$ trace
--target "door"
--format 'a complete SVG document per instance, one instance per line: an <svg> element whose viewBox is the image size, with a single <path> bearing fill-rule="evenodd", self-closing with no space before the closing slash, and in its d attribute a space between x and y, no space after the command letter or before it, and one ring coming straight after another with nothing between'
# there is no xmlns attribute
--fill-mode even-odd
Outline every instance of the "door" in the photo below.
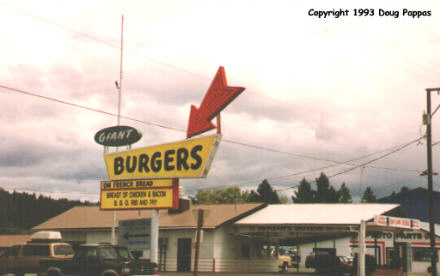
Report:
<svg viewBox="0 0 440 276"><path fill-rule="evenodd" d="M17 245L10 248L0 256L0 273L9 273L13 271L13 269L15 269L14 265L17 261L17 257L19 252L20 247L21 246Z"/></svg>
<svg viewBox="0 0 440 276"><path fill-rule="evenodd" d="M177 271L180 272L187 272L191 271L191 238L179 238L178 241L177 263Z"/></svg>

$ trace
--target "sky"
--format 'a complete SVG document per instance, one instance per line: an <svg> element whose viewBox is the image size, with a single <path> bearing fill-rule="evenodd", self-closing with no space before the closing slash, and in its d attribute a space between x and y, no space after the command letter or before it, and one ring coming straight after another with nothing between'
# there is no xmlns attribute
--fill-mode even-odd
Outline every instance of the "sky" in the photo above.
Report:
<svg viewBox="0 0 440 276"><path fill-rule="evenodd" d="M221 112L223 138L207 177L200 179L182 179L180 183L186 194L193 195L200 189L238 186L244 190L256 189L264 178L281 194L290 198L303 177L312 183L323 171L336 189L344 182L356 201L368 185L379 198L402 188L427 187L427 179L419 174L426 169L426 140L421 138L427 131L421 120L426 107L426 88L440 87L440 3L436 1L372 1L359 5L351 1L128 1L16 1L0 0L0 104L0 187L9 191L29 192L59 198L99 201L100 181L108 179L103 156L103 147L94 142L94 134L100 130L117 124L118 92L114 83L120 79L122 14L123 32L121 123L138 129L144 136L132 148L138 148L184 140L191 104L199 105L219 67L224 66L228 85L246 87L245 91ZM434 144L440 140L440 115L433 115L433 171L440 171L439 147ZM318 18L318 11L348 11L337 18L334 12ZM440 96L432 92L432 110L440 104ZM434 190L440 190L440 183L437 175L434 179Z"/></svg>

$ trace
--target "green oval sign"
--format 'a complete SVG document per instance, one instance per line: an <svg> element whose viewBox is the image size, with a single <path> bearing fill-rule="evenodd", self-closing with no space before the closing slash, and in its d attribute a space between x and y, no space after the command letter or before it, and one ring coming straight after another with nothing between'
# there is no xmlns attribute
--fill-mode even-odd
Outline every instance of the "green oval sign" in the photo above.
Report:
<svg viewBox="0 0 440 276"><path fill-rule="evenodd" d="M141 132L134 128L129 126L115 126L107 128L101 130L96 133L94 138L97 143L106 146L114 146L114 147L130 145L140 140L142 136Z"/></svg>

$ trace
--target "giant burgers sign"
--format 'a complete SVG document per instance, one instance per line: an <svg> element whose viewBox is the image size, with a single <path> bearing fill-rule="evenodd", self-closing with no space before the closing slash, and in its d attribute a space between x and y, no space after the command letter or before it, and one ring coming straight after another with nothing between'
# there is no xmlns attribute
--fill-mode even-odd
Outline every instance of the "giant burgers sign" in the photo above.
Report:
<svg viewBox="0 0 440 276"><path fill-rule="evenodd" d="M192 105L191 107L186 136L185 140L153 146L110 153L106 151L104 157L108 175L110 181L102 182L101 189L101 210L107 210L140 209L177 208L176 196L178 189L177 180L181 178L202 178L207 176L212 162L221 140L220 112L239 95L244 91L245 87L228 86L224 68L220 66L199 107ZM95 136L95 140L98 144L108 147L116 147L130 145L140 140L143 135L133 127L125 126L114 126L98 131ZM119 183L136 183L131 181L135 180L142 181L157 181L173 179L173 185L164 185L153 189L149 187L119 187ZM193 137L215 128L217 128L217 134L203 137ZM217 117L217 126L210 121Z"/></svg>

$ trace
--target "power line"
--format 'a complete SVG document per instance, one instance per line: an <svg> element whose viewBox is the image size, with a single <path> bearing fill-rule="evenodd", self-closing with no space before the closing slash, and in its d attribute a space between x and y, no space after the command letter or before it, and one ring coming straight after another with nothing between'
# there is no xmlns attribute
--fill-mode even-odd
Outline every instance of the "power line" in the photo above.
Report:
<svg viewBox="0 0 440 276"><path fill-rule="evenodd" d="M304 171L282 176L267 178L269 180L291 177L306 173L312 172L325 169L339 165L353 165L351 162L393 149L392 151L381 156L361 164L357 165L333 175L329 176L328 178L334 177L348 172L361 167L365 167L370 164L401 150L412 144L420 141L425 136L423 136L407 143L377 152L358 157L347 161L339 161L323 158L283 151L265 147L224 139L225 142L255 149L267 151L275 153L286 154L295 157L329 162L334 164L327 166ZM63 104L90 111L112 116L118 116L117 114L77 104L30 92L2 85L0 85L0 88L20 93L26 95L40 98L46 100ZM148 121L141 120L121 115L122 118L153 126L175 131L184 132L186 130L166 126L164 125ZM389 168L369 166L369 167L379 169L406 171L415 172L420 172L416 170ZM285 190L295 188L297 185L296 186L281 188L281 190ZM440 144L440 141L432 144L434 145ZM254 183L257 181L247 182L248 183ZM50 193L60 193L58 192L47 192ZM88 193L80 193L84 195Z"/></svg>
<svg viewBox="0 0 440 276"><path fill-rule="evenodd" d="M355 165L350 168L337 173L333 175L327 176L330 178L349 172L360 167L367 167L379 169L394 170L402 170L410 172L420 173L420 170L399 169L393 168L387 168L368 166L367 165L380 160L411 145L420 141L420 140L426 138L423 136L409 142L396 146L377 152L369 154L356 158L344 162L340 162L346 165L353 165L351 162L384 152L388 152L387 153L378 157L368 161L361 164ZM269 177L264 179L271 181L275 179L284 178L301 175L305 173L320 171L329 168L333 167L337 165L333 164L328 166L312 169L291 174L277 177ZM216 187L216 188L220 188L228 186L241 185L255 183L262 180L256 180L254 181L249 181ZM299 185L294 185L294 186L275 189L277 191L281 191L295 188ZM310 182L315 183L316 181Z"/></svg>
<svg viewBox="0 0 440 276"><path fill-rule="evenodd" d="M2 2L0 2L0 5L2 5L17 12L21 13L25 15L44 22L55 26L61 29L63 29L78 35L94 41L108 46L117 50L121 50L120 45L116 45L95 37L91 35L83 33L55 22L36 15L30 13L9 5ZM199 77L204 78L210 80L207 77L190 71L181 67L176 66L168 63L163 62L145 55L141 55L133 51L124 48L124 52L130 53L130 54L148 59L153 62L161 65L182 71Z"/></svg>
<svg viewBox="0 0 440 276"><path fill-rule="evenodd" d="M339 165L354 165L349 162L341 161L307 155L279 150L241 142L226 139L222 139L227 143L234 144L250 148L276 153L285 154L287 155L305 159L309 159L317 161L323 161L333 163ZM94 112L100 113L106 115L117 117L119 115L113 113L90 107L73 103L42 95L14 88L8 86L0 85L0 88L20 93L26 95L36 97L50 101L59 103ZM170 130L182 132L186 132L186 130L178 128L171 127L161 124L129 117L121 115L121 119L122 118L140 123L158 127ZM421 137L408 143L413 143L419 141L424 137ZM372 154L370 154L352 160L362 159Z"/></svg>
<svg viewBox="0 0 440 276"><path fill-rule="evenodd" d="M65 101L42 95L14 88L2 85L0 85L0 89L1 88L8 90L13 91L30 96L36 97L55 102L71 106L82 109L88 110L90 111L112 116L116 117L119 115L113 113L81 105ZM162 128L176 131L185 132L185 130L179 129L152 122L143 120L140 120L133 118L121 115L121 119L122 118L140 123L154 126Z"/></svg>
<svg viewBox="0 0 440 276"><path fill-rule="evenodd" d="M121 51L121 47L97 38L91 35L83 33L68 27L62 25L47 19L40 16L35 15L12 6L4 3L0 2L0 4L10 9L25 15L44 22L84 37L86 38L113 48ZM253 91L247 90L247 94L252 94L258 97L271 100L280 103L314 113L318 113L326 116L327 117L331 116L331 117L349 122L359 123L357 121L329 113L324 112L320 110L316 110L308 108L279 99L264 95ZM161 61L148 56L137 53L128 49L124 49L124 52L140 57L145 58L155 63L187 73L207 80L211 80L211 78L191 71L184 68L167 63Z"/></svg>
<svg viewBox="0 0 440 276"><path fill-rule="evenodd" d="M421 137L405 144L398 148L393 150L390 152L380 156L371 160L350 168L346 170L340 172L333 175L329 176L329 178L334 177L339 175L344 174L350 171L354 170L358 168L367 166L367 165L382 159L407 147L414 143L418 142L420 140L425 137ZM415 171L418 172L420 171Z"/></svg>

